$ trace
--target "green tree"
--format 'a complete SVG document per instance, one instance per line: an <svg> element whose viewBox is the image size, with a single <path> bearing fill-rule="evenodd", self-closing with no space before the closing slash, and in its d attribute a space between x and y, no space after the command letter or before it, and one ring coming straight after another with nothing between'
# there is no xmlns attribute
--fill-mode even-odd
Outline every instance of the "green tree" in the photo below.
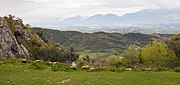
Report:
<svg viewBox="0 0 180 85"><path fill-rule="evenodd" d="M128 50L125 50L122 56L123 56L126 63L127 67L134 67L140 64L141 61L140 52L138 49L139 48L135 45L131 45Z"/></svg>
<svg viewBox="0 0 180 85"><path fill-rule="evenodd" d="M123 65L123 57L120 57L112 55L108 57L108 62L110 66L119 68L120 67Z"/></svg>
<svg viewBox="0 0 180 85"><path fill-rule="evenodd" d="M167 44L169 47L170 48L174 51L177 57L177 62L178 60L177 65L177 67L180 67L180 36L175 36L171 38L171 41L167 42Z"/></svg>
<svg viewBox="0 0 180 85"><path fill-rule="evenodd" d="M175 64L176 60L176 56L174 52L170 49L168 47L165 43L166 42L159 42L155 40L153 43L154 44L149 44L147 45L143 48L142 49L141 54L143 61L144 64L149 67L158 69L162 67L171 67Z"/></svg>
<svg viewBox="0 0 180 85"><path fill-rule="evenodd" d="M68 48L63 46L61 46L55 45L53 46L41 47L39 50L39 54L38 54L39 56L35 58L41 59L45 61L62 62L60 63L70 63L77 60L79 56L75 51L76 50L71 50L75 48L71 47Z"/></svg>

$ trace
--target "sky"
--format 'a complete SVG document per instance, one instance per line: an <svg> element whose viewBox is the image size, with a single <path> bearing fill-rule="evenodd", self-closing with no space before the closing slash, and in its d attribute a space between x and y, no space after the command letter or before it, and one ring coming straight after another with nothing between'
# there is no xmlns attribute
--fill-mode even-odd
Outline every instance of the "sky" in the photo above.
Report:
<svg viewBox="0 0 180 85"><path fill-rule="evenodd" d="M97 14L104 14L111 13L116 14L120 16L126 13L131 13L139 11L145 9L150 9L169 8L175 8L180 9L180 0L0 0L0 16L11 14L23 19L26 22L24 23L29 23L31 24L40 22L43 20L53 19L60 18L64 18L71 17L77 15L79 15L85 17L91 16Z"/></svg>

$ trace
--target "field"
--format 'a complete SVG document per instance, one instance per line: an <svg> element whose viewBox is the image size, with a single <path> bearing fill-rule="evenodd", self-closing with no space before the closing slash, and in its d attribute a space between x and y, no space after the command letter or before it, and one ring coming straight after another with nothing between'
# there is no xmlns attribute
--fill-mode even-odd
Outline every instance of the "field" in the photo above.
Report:
<svg viewBox="0 0 180 85"><path fill-rule="evenodd" d="M36 70L30 69L26 66L28 65L17 65L9 64L7 65L0 65L0 85L179 85L180 83L180 75L179 73L171 72L119 72L121 73L113 72L84 72L77 71L75 72L54 72L48 67L47 69L43 70Z"/></svg>
<svg viewBox="0 0 180 85"><path fill-rule="evenodd" d="M102 56L107 55L107 53L101 52L92 52L88 50L81 52L79 52L80 56L79 57L81 58L88 55L89 56L91 57L89 58L96 58L98 56Z"/></svg>
<svg viewBox="0 0 180 85"><path fill-rule="evenodd" d="M89 57L94 59L100 56L105 56L114 55L115 57L114 53L115 54L117 55L115 56L121 56L122 54L120 50L116 51L118 50L111 49L110 50L102 51L104 52L100 51L96 51L86 50L78 52L80 54L79 57L81 58L88 55Z"/></svg>

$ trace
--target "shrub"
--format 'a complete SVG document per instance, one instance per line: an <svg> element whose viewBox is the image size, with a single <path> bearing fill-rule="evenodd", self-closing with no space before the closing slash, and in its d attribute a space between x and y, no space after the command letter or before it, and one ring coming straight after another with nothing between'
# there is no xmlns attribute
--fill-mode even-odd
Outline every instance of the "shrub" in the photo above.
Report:
<svg viewBox="0 0 180 85"><path fill-rule="evenodd" d="M125 70L125 68L107 68L106 71L117 72L124 72Z"/></svg>
<svg viewBox="0 0 180 85"><path fill-rule="evenodd" d="M76 52L70 50L66 47L61 46L57 45L55 45L53 46L42 47L37 51L39 51L38 58L43 60L46 61L58 62L65 63L69 63L73 61L76 61L78 59L79 55L77 54L76 53Z"/></svg>
<svg viewBox="0 0 180 85"><path fill-rule="evenodd" d="M1 58L0 60L0 64L12 64L16 65L20 64L20 61L16 59L10 58Z"/></svg>
<svg viewBox="0 0 180 85"><path fill-rule="evenodd" d="M129 50L125 50L122 56L124 57L124 60L126 64L126 67L130 67L131 68L136 67L137 64L140 64L141 60L140 53L141 55L140 51L139 51L137 46L136 45L132 45L127 49Z"/></svg>
<svg viewBox="0 0 180 85"><path fill-rule="evenodd" d="M121 57L116 56L112 55L113 56L109 56L108 61L110 65L110 66L119 68L120 67L122 66L123 62L121 58Z"/></svg>
<svg viewBox="0 0 180 85"><path fill-rule="evenodd" d="M30 68L37 70L42 70L47 68L47 65L43 62L32 62L30 66Z"/></svg>
<svg viewBox="0 0 180 85"><path fill-rule="evenodd" d="M126 70L123 68L117 68L115 72L124 72Z"/></svg>
<svg viewBox="0 0 180 85"><path fill-rule="evenodd" d="M122 61L117 61L119 62L114 63L114 66L119 68L120 67L122 66Z"/></svg>
<svg viewBox="0 0 180 85"><path fill-rule="evenodd" d="M86 70L89 72L98 72L105 71L105 69L101 68L96 68L92 70Z"/></svg>
<svg viewBox="0 0 180 85"><path fill-rule="evenodd" d="M158 71L171 71L171 69L169 68L163 67L161 67L156 70Z"/></svg>
<svg viewBox="0 0 180 85"><path fill-rule="evenodd" d="M62 71L66 72L70 71L70 66L67 64L62 63L58 63L58 64L53 65L51 69L53 71Z"/></svg>
<svg viewBox="0 0 180 85"><path fill-rule="evenodd" d="M88 65L88 62L83 60L79 60L77 64L78 68L82 68L80 67L84 66Z"/></svg>
<svg viewBox="0 0 180 85"><path fill-rule="evenodd" d="M0 58L0 65L3 65L4 63L4 59Z"/></svg>
<svg viewBox="0 0 180 85"><path fill-rule="evenodd" d="M175 72L180 72L180 67L177 67L175 68L174 69Z"/></svg>
<svg viewBox="0 0 180 85"><path fill-rule="evenodd" d="M107 71L115 72L116 68L112 67L110 68L106 68L106 72Z"/></svg>
<svg viewBox="0 0 180 85"><path fill-rule="evenodd" d="M146 70L143 68L133 68L133 71L141 72Z"/></svg>

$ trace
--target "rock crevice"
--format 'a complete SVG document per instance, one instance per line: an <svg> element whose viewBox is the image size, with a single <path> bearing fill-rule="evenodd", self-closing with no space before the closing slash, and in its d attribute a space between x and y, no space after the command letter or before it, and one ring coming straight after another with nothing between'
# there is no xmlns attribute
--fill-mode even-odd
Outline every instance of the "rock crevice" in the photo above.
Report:
<svg viewBox="0 0 180 85"><path fill-rule="evenodd" d="M18 40L17 40L15 35L13 33L10 27L9 28L5 22L7 22L2 18L0 16L0 57L6 57L4 56L12 57L25 56L23 57L29 58L30 56L29 57L29 52L25 47L25 46L20 43L18 43ZM16 26L19 30L23 29L24 28L20 25ZM26 37L28 36L23 36ZM28 41L28 38L27 39Z"/></svg>

